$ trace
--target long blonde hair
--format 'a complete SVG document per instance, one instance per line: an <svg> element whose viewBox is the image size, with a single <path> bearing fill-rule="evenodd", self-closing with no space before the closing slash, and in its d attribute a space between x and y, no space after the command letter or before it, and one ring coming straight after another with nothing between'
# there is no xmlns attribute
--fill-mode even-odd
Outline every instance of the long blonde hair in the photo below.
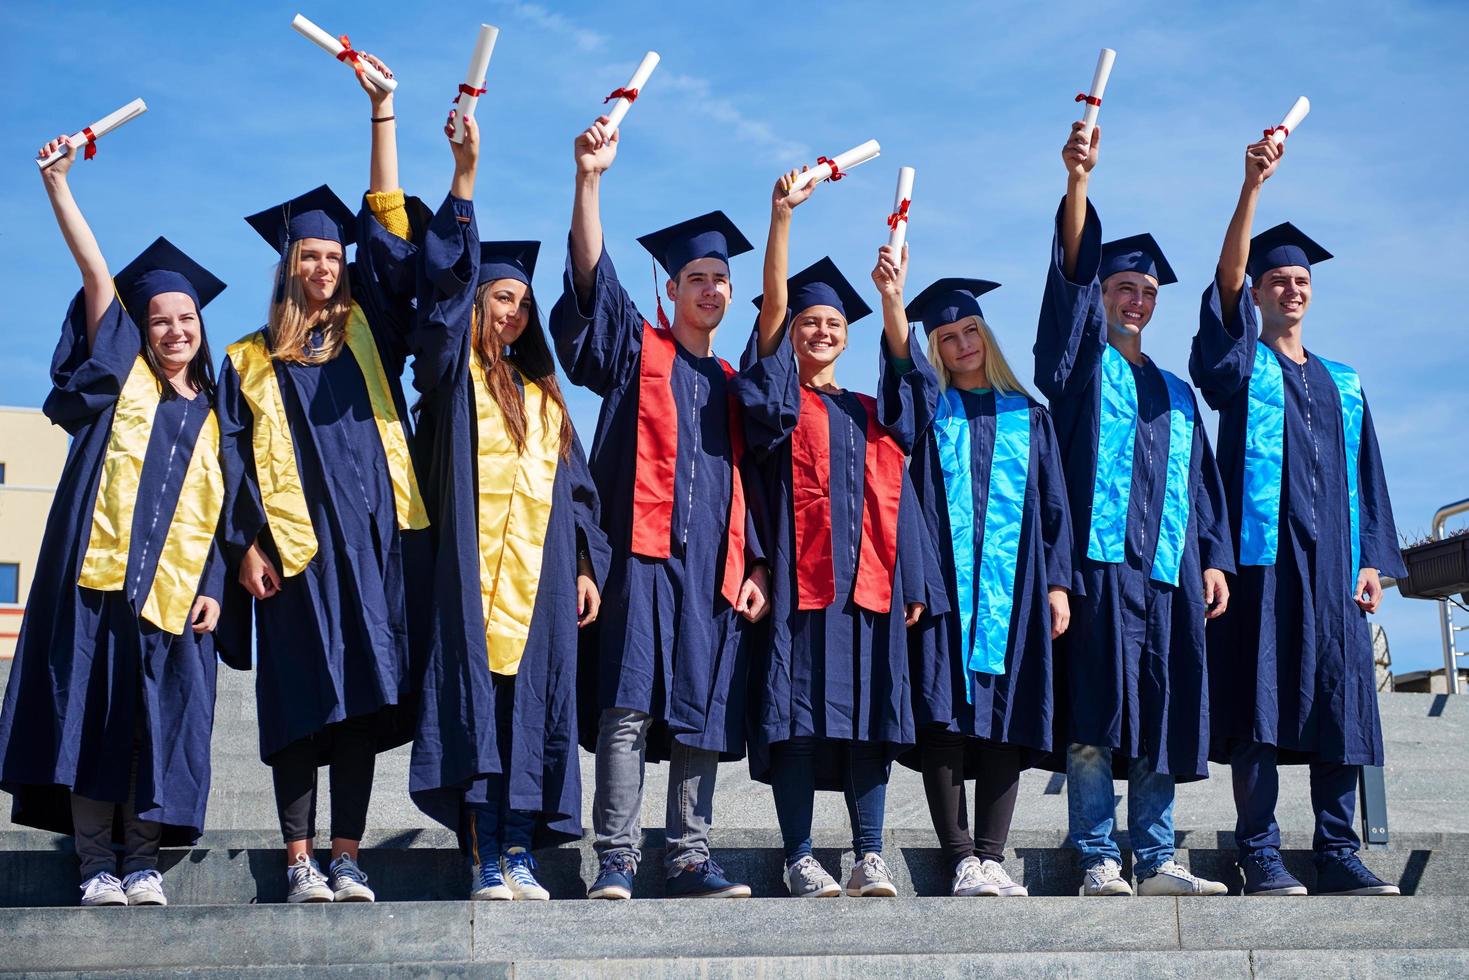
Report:
<svg viewBox="0 0 1469 980"><path fill-rule="evenodd" d="M276 271L276 290L272 300L267 321L272 357L277 360L308 364L321 364L333 360L340 352L345 339L345 330L352 304L349 270L344 256L337 289L325 306L314 315L308 314L305 291L298 276L302 240L294 240ZM307 344L310 333L318 328L321 333L321 343L314 346Z"/></svg>
<svg viewBox="0 0 1469 980"><path fill-rule="evenodd" d="M542 389L540 413L543 425L548 419L549 405L554 403L562 413L558 435L560 459L570 459L574 435L571 421L555 372L555 363L546 339L532 291L527 286L527 296L532 299L527 324L513 346L504 344L493 329L483 327L489 322L489 296L496 279L477 285L472 316L472 347L484 374L487 391L499 407L506 429L518 451L524 453L527 428L525 397L511 373L512 368Z"/></svg>
<svg viewBox="0 0 1469 980"><path fill-rule="evenodd" d="M957 322L962 324L971 320L975 322L980 332L985 348L985 358L984 367L990 387L999 394L1019 394L1034 399L1014 374L992 330L982 317L973 315ZM947 390L951 384L951 378L943 362L937 339L937 331L928 331L927 355L939 381L941 391Z"/></svg>

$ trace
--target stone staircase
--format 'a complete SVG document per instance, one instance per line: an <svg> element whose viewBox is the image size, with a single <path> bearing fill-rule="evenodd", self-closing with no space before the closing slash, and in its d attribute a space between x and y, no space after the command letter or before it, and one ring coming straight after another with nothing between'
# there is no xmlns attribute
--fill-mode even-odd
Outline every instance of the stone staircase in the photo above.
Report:
<svg viewBox="0 0 1469 980"><path fill-rule="evenodd" d="M468 903L468 868L449 833L427 822L406 797L407 749L381 756L362 864L381 900L374 906L284 907L284 880L269 774L257 758L252 677L224 671L219 687L209 831L194 848L164 851L169 909L77 909L77 871L69 840L0 822L0 971L54 975L250 977L360 976L755 977L938 976L1077 977L1106 972L1152 977L1469 976L1469 783L1469 697L1383 695L1391 844L1362 854L1369 867L1404 886L1403 899L1132 899L1107 902L1074 898L1081 879L1064 844L1065 779L1039 771L1025 774L1006 866L1034 897L1016 901L951 899L916 773L896 767L890 787L885 855L900 887L899 899L798 902L782 897L780 844L768 787L750 781L743 764L722 766L715 810L714 856L734 878L750 882L757 898L746 902L654 901L602 903L580 900L596 862L586 840L538 854L541 880L558 900L547 903ZM1227 770L1180 788L1176 809L1181 859L1201 874L1231 880L1233 808ZM1310 885L1310 825L1304 770L1283 770L1281 819L1287 865ZM845 808L835 794L822 794L816 811L816 856L834 873L851 868ZM661 830L648 830L638 895L659 895ZM665 768L649 767L649 819L661 814Z"/></svg>

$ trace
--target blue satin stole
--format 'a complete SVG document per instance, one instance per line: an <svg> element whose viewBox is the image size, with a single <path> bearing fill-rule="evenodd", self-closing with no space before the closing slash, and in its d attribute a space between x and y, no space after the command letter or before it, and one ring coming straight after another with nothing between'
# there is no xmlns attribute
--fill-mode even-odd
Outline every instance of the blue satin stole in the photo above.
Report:
<svg viewBox="0 0 1469 980"><path fill-rule="evenodd" d="M1134 463L1138 397L1131 364L1109 344L1104 351L1100 378L1098 439L1087 556L1097 562L1120 563L1125 560L1126 529ZM1189 385L1171 373L1159 369L1168 387L1170 421L1163 508L1159 516L1155 553L1150 578L1176 586L1185 543L1190 510L1189 485L1195 406Z"/></svg>
<svg viewBox="0 0 1469 980"><path fill-rule="evenodd" d="M1243 501L1240 534L1240 564L1245 565L1273 565L1277 559L1285 433L1284 383L1282 369L1274 351L1258 341L1249 386L1244 450ZM1364 404L1358 374L1350 366L1317 356L1318 360L1331 377L1337 390L1341 408L1345 454L1351 554L1349 591L1354 589L1360 561L1360 517L1359 506L1360 446Z"/></svg>
<svg viewBox="0 0 1469 980"><path fill-rule="evenodd" d="M1014 602L1014 591L1030 459L1030 404L1023 394L995 394L996 426L978 560L975 555L975 524L970 424L961 394L953 388L943 394L935 427L949 520L961 633L961 650L967 697L972 703L970 673L1004 674Z"/></svg>

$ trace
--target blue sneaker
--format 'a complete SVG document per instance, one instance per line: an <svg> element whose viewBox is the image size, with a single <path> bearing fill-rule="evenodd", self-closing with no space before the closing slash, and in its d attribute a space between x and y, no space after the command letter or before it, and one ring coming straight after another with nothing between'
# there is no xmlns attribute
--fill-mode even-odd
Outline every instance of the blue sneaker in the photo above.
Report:
<svg viewBox="0 0 1469 980"><path fill-rule="evenodd" d="M597 878L587 893L588 899L626 900L632 897L633 878L636 872L636 864L632 857L625 852L615 852L604 855L601 859Z"/></svg>
<svg viewBox="0 0 1469 980"><path fill-rule="evenodd" d="M749 898L752 892L748 885L731 882L725 878L722 870L711 858L698 863L684 866L668 879L665 886L665 897L710 898Z"/></svg>
<svg viewBox="0 0 1469 980"><path fill-rule="evenodd" d="M1316 855L1317 882L1314 895L1397 896L1401 894L1399 887L1381 880L1362 863L1357 853L1353 851L1340 852Z"/></svg>
<svg viewBox="0 0 1469 980"><path fill-rule="evenodd" d="M1286 870L1278 850L1271 848L1265 848L1248 853L1240 859L1239 865L1244 875L1243 894L1253 896L1298 896L1307 894L1306 887Z"/></svg>
<svg viewBox="0 0 1469 980"><path fill-rule="evenodd" d="M549 900L550 894L537 880L533 874L536 864L531 854L521 847L514 847L507 850L502 858L501 867L505 880L515 899L540 901Z"/></svg>
<svg viewBox="0 0 1469 980"><path fill-rule="evenodd" d="M514 899L514 892L507 886L498 860L473 867L470 900L479 901L508 901Z"/></svg>

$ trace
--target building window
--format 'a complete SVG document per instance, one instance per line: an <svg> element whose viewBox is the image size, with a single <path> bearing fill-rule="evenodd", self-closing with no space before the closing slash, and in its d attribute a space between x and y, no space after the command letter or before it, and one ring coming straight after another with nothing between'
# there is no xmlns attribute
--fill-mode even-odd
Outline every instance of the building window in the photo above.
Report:
<svg viewBox="0 0 1469 980"><path fill-rule="evenodd" d="M0 461L0 485L6 484L6 464Z"/></svg>
<svg viewBox="0 0 1469 980"><path fill-rule="evenodd" d="M0 563L0 603L18 604L19 568L18 563Z"/></svg>

